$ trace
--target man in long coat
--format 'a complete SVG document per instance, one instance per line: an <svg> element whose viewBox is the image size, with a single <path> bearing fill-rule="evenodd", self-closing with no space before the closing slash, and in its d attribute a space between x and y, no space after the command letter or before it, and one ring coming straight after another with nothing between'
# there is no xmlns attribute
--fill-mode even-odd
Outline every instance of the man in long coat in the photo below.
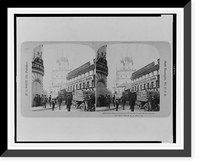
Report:
<svg viewBox="0 0 200 166"><path fill-rule="evenodd" d="M70 112L72 103L72 99L70 95L68 95L66 101L66 106L68 111Z"/></svg>
<svg viewBox="0 0 200 166"><path fill-rule="evenodd" d="M125 93L123 91L121 99L122 101L123 110L125 110L126 98Z"/></svg>
<svg viewBox="0 0 200 166"><path fill-rule="evenodd" d="M131 111L134 111L135 102L137 97L136 94L137 93L133 91L133 89L130 90L129 98L129 102Z"/></svg>

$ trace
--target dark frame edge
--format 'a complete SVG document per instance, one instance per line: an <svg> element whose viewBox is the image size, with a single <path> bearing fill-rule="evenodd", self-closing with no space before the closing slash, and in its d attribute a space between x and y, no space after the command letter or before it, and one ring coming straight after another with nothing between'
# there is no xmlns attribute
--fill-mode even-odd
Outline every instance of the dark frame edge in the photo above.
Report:
<svg viewBox="0 0 200 166"><path fill-rule="evenodd" d="M189 2L185 5L184 10L184 152L186 156L187 157L191 157L191 112L192 114L191 107L191 0L189 0Z"/></svg>

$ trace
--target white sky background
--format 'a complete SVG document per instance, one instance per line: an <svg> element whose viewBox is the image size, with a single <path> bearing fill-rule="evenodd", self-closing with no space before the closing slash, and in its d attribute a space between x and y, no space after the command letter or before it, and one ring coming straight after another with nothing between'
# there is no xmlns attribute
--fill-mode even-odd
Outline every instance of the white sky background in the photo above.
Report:
<svg viewBox="0 0 200 166"><path fill-rule="evenodd" d="M116 76L115 77L116 71L116 66L119 70L120 68L120 61L124 56L132 57L133 61L133 69L135 69L137 70L154 61L157 62L157 59L160 58L159 54L156 48L153 47L149 45L143 44L114 44L112 45L108 45L107 50L107 57L108 67L109 73L107 79L107 85L110 90L113 90L114 81Z"/></svg>
<svg viewBox="0 0 200 166"><path fill-rule="evenodd" d="M43 56L45 73L43 79L43 84L44 90L48 90L49 87L51 82L52 73L53 65L55 66L55 65L57 58L63 56L68 58L69 64L69 69L75 70L74 69L78 67L79 67L85 63L87 63L89 60L92 64L95 57L95 54L93 50L90 47L82 45L74 44L48 44L43 46Z"/></svg>

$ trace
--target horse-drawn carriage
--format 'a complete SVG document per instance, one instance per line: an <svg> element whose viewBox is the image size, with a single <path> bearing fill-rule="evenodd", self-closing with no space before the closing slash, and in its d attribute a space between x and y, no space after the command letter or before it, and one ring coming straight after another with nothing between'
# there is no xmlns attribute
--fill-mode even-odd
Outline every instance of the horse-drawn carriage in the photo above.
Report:
<svg viewBox="0 0 200 166"><path fill-rule="evenodd" d="M141 109L145 109L147 111L151 110L158 111L159 111L160 97L160 93L159 91L145 90L141 90L137 92L137 96L136 105L138 105Z"/></svg>
<svg viewBox="0 0 200 166"><path fill-rule="evenodd" d="M80 109L84 111L94 111L95 107L94 108L95 102L95 93L94 91L84 90L76 90L73 95L73 100L72 102L74 106L78 109Z"/></svg>

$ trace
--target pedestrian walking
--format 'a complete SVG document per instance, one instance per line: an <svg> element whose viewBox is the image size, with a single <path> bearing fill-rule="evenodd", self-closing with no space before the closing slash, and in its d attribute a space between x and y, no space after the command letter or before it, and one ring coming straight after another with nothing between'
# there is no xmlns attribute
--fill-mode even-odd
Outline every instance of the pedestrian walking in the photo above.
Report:
<svg viewBox="0 0 200 166"><path fill-rule="evenodd" d="M110 109L111 98L110 95L106 95L106 106Z"/></svg>
<svg viewBox="0 0 200 166"><path fill-rule="evenodd" d="M153 96L151 92L149 92L147 97L148 97L149 111L152 111L153 101Z"/></svg>
<svg viewBox="0 0 200 166"><path fill-rule="evenodd" d="M135 102L137 97L136 94L137 93L132 90L134 89L131 89L129 95L129 102L131 111L134 111Z"/></svg>
<svg viewBox="0 0 200 166"><path fill-rule="evenodd" d="M124 91L122 94L122 98L121 96L123 110L125 110L126 98Z"/></svg>
<svg viewBox="0 0 200 166"><path fill-rule="evenodd" d="M70 95L68 95L66 101L66 107L69 112L70 112L71 109L72 99Z"/></svg>
<svg viewBox="0 0 200 166"><path fill-rule="evenodd" d="M42 106L42 102L43 94L41 97L39 94L39 106Z"/></svg>
<svg viewBox="0 0 200 166"><path fill-rule="evenodd" d="M45 94L43 97L43 107L46 108L46 104L48 99L47 98Z"/></svg>
<svg viewBox="0 0 200 166"><path fill-rule="evenodd" d="M34 106L38 107L37 106L37 93L36 96L34 98Z"/></svg>
<svg viewBox="0 0 200 166"><path fill-rule="evenodd" d="M38 106L40 106L40 95L37 94L36 104L36 108Z"/></svg>
<svg viewBox="0 0 200 166"><path fill-rule="evenodd" d="M113 105L115 108L115 94L112 99Z"/></svg>
<svg viewBox="0 0 200 166"><path fill-rule="evenodd" d="M115 98L115 101L116 111L118 111L119 103L119 99L117 98Z"/></svg>
<svg viewBox="0 0 200 166"><path fill-rule="evenodd" d="M52 99L51 104L52 102L52 109L54 112L55 104L55 99Z"/></svg>
<svg viewBox="0 0 200 166"><path fill-rule="evenodd" d="M51 108L51 95L50 95L48 100L50 105Z"/></svg>
<svg viewBox="0 0 200 166"><path fill-rule="evenodd" d="M88 110L90 98L88 94L85 94L84 100L85 102L85 108L87 112Z"/></svg>
<svg viewBox="0 0 200 166"><path fill-rule="evenodd" d="M62 98L63 97L59 96L58 99L59 110L61 110Z"/></svg>

